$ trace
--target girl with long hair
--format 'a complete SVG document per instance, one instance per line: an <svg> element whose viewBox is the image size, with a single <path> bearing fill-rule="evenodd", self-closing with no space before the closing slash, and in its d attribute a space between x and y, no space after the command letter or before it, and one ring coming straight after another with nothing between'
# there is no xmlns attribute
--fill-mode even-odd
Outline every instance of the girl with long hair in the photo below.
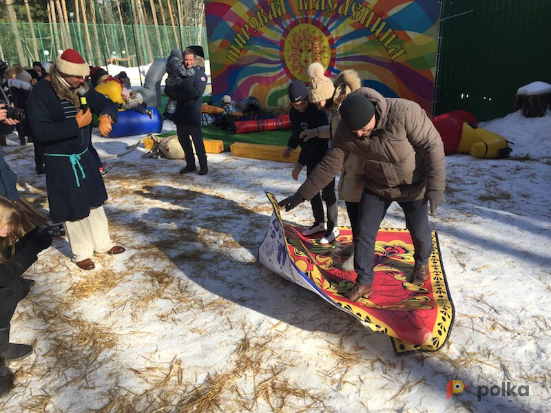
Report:
<svg viewBox="0 0 551 413"><path fill-rule="evenodd" d="M23 273L37 260L38 253L50 246L52 241L51 235L38 227L26 234L23 227L21 213L13 201L0 195L0 359L9 360L17 360L28 356L32 353L33 347L25 344L14 344L9 342L10 328L10 322L18 303L27 296L34 281L22 278Z"/></svg>

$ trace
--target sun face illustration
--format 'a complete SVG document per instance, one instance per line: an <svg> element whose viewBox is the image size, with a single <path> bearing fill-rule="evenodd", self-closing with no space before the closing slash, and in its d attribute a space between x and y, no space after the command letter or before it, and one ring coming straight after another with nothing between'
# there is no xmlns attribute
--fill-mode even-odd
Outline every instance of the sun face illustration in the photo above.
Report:
<svg viewBox="0 0 551 413"><path fill-rule="evenodd" d="M310 64L314 62L319 62L326 68L330 65L331 59L331 48L330 41L324 32L319 28L310 24L297 24L289 30L286 36L282 37L282 44L284 64L286 70L290 78L295 78L308 82L307 69Z"/></svg>

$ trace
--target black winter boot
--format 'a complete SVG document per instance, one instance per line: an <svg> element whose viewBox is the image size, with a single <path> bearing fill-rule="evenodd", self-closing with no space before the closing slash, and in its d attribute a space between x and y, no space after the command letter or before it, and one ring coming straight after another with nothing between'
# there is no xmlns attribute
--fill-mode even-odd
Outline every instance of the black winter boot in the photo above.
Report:
<svg viewBox="0 0 551 413"><path fill-rule="evenodd" d="M8 327L0 329L0 359L9 360L19 360L28 357L33 351L33 347L29 345L21 344L9 343L10 324Z"/></svg>
<svg viewBox="0 0 551 413"><path fill-rule="evenodd" d="M179 171L180 174L184 174L195 171L196 169L196 168L195 164L189 164L189 162L186 166Z"/></svg>

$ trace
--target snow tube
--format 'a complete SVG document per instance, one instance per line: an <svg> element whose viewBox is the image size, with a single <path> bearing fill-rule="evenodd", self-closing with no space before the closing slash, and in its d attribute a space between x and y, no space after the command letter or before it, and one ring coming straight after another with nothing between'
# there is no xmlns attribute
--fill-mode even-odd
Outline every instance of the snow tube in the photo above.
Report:
<svg viewBox="0 0 551 413"><path fill-rule="evenodd" d="M119 111L117 123L112 125L112 130L108 137L117 138L127 136L139 135L153 133L161 133L163 121L159 110L155 107L150 107L147 109L152 110L152 118L149 118L149 115L140 113L134 110Z"/></svg>
<svg viewBox="0 0 551 413"><path fill-rule="evenodd" d="M271 131L290 128L291 126L289 115L281 115L274 119L265 119L242 121L235 121L235 133L247 133L252 132Z"/></svg>

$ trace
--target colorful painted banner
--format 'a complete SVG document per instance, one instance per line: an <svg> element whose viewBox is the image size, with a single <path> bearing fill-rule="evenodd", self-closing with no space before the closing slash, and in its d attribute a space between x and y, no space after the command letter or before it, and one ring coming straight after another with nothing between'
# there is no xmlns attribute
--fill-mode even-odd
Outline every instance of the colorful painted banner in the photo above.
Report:
<svg viewBox="0 0 551 413"><path fill-rule="evenodd" d="M214 102L219 101L224 94L230 94L235 101L253 95L265 106L272 107L288 105L287 88L292 79L301 79L308 83L306 71L310 63L317 61L327 68L325 75L333 79L344 69L354 69L359 73L364 85L375 89L387 97L401 97L416 101L431 115L432 109L440 8L438 0L375 0L368 2L345 0L205 0L207 31L213 95Z"/></svg>

